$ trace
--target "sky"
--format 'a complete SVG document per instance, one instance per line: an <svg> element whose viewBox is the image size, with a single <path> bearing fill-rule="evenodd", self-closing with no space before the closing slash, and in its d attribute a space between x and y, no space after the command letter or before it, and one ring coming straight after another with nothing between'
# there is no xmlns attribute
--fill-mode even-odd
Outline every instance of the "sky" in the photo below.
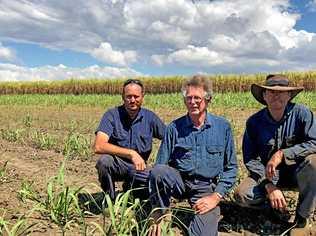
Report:
<svg viewBox="0 0 316 236"><path fill-rule="evenodd" d="M271 73L287 71L303 71L316 70L316 0L114 0L70 0L66 1L54 0L0 0L0 81L60 80L72 78L80 79L91 78L128 78L142 76L164 76L183 75L187 76L199 73L208 74L232 74Z"/></svg>

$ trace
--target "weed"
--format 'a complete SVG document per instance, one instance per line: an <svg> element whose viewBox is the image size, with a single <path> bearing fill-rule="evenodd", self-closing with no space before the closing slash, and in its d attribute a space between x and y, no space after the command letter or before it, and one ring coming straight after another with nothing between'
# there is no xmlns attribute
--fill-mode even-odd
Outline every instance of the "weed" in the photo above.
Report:
<svg viewBox="0 0 316 236"><path fill-rule="evenodd" d="M74 133L78 128L78 122L74 120L71 120L69 124L69 127L70 133Z"/></svg>
<svg viewBox="0 0 316 236"><path fill-rule="evenodd" d="M57 142L56 138L46 133L43 133L39 131L35 131L32 135L32 140L36 148L38 148L42 150L48 150L52 149L56 146Z"/></svg>
<svg viewBox="0 0 316 236"><path fill-rule="evenodd" d="M10 142L16 142L24 140L22 139L24 130L22 129L1 129L1 138L6 140Z"/></svg>
<svg viewBox="0 0 316 236"><path fill-rule="evenodd" d="M78 202L78 193L83 188L76 188L65 186L64 179L64 169L65 165L63 161L61 166L57 175L49 179L47 183L46 197L41 197L33 190L32 185L27 184L23 185L21 190L19 192L20 199L23 201L29 200L35 204L33 211L37 211L43 216L48 218L60 228L62 232L62 235L64 235L68 227L73 223L77 222L79 218L82 219L82 214Z"/></svg>
<svg viewBox="0 0 316 236"><path fill-rule="evenodd" d="M6 162L3 164L4 165L0 167L0 183L3 183L4 182L6 177L7 165L8 161L4 161Z"/></svg>
<svg viewBox="0 0 316 236"><path fill-rule="evenodd" d="M9 221L5 220L4 216L0 216L0 235L15 236L21 236L30 234L32 232L31 229L35 224L28 225L26 219L22 217L18 218L15 223L10 223Z"/></svg>
<svg viewBox="0 0 316 236"><path fill-rule="evenodd" d="M70 133L67 137L65 141L65 144L63 150L63 155L68 159L73 159L76 157L82 157L86 159L91 155L90 143L89 142L83 135L76 133Z"/></svg>
<svg viewBox="0 0 316 236"><path fill-rule="evenodd" d="M104 215L103 227L94 222L92 223L96 228L102 235L134 235L136 231L139 236L139 226L136 217L135 213L140 206L140 200L136 198L134 202L130 202L130 194L132 190L128 190L127 192L118 194L114 203L113 203L108 194L105 194L102 205L107 205L107 208L103 208L103 217ZM105 225L105 217L109 217L110 221L110 225Z"/></svg>
<svg viewBox="0 0 316 236"><path fill-rule="evenodd" d="M21 185L21 189L18 192L18 197L22 202L26 202L26 200L29 200L33 202L39 203L41 202L41 198L39 194L34 190L33 185L35 183L27 181L23 181Z"/></svg>
<svg viewBox="0 0 316 236"><path fill-rule="evenodd" d="M33 119L31 115L29 114L27 114L23 119L22 121L24 126L27 128L30 128L32 125Z"/></svg>

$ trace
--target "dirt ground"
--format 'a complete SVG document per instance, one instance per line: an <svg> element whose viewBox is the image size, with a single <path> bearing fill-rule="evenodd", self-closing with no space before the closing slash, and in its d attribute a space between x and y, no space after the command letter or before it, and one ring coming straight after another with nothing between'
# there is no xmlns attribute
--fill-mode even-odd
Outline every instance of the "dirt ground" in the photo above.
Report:
<svg viewBox="0 0 316 236"><path fill-rule="evenodd" d="M5 173L0 180L0 216L9 221L14 221L31 209L29 204L21 202L18 197L18 192L25 181L32 182L36 191L41 194L45 194L47 181L56 174L64 158L61 152L63 143L63 137L73 130L84 135L92 143L95 129L104 111L102 108L89 108L67 107L61 109L57 107L12 107L2 106L0 116L0 129L26 130L30 129L55 136L57 144L49 150L42 150L34 145L28 136L17 141L9 141L0 137L0 168L7 162ZM280 235L285 226L280 223L274 222L266 212L241 208L233 204L229 198L221 204L222 218L220 224L220 235ZM89 192L94 193L99 191L95 165L98 156L93 155L88 158L77 158L67 161L66 166L65 178L66 184L73 186L84 186ZM238 154L240 158L240 144L244 120L254 111L216 110L213 113L225 115L232 123L236 139ZM60 229L47 220L34 214L29 217L31 222L35 222L34 231L31 235L61 235ZM293 215L297 193L287 191L286 196L290 203L290 209ZM174 111L164 116L163 121L168 122L180 115L183 111ZM66 235L79 235L81 231L77 229L67 231ZM95 216L90 219L97 222L102 221L102 216ZM157 152L159 142L155 141L153 155ZM245 177L246 173L243 168L240 172L240 178ZM316 221L316 214L313 215L312 222ZM163 111L155 111L160 115ZM30 122L26 122L27 116ZM311 224L315 228L315 223Z"/></svg>

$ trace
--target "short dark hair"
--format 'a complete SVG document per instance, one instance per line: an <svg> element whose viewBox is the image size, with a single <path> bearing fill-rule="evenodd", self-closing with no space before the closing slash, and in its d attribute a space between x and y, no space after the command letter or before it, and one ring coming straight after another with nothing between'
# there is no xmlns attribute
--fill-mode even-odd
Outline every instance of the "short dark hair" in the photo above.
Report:
<svg viewBox="0 0 316 236"><path fill-rule="evenodd" d="M129 79L125 81L123 85L123 91L122 91L124 94L124 90L127 85L132 84L136 84L140 86L143 93L144 91L144 87L142 81L141 81L137 79Z"/></svg>

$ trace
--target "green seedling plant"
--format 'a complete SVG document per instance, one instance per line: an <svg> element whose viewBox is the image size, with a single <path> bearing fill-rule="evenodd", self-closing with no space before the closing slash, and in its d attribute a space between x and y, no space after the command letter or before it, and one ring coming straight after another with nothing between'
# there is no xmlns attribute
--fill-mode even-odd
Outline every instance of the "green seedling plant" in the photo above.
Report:
<svg viewBox="0 0 316 236"><path fill-rule="evenodd" d="M63 150L63 154L66 158L67 159L73 159L76 157L81 157L85 159L86 159L90 156L91 156L90 144L88 140L82 135L77 133L70 133L65 140L65 144Z"/></svg>
<svg viewBox="0 0 316 236"><path fill-rule="evenodd" d="M32 125L33 121L33 117L29 114L27 114L23 119L22 121L24 126L27 128L30 128Z"/></svg>
<svg viewBox="0 0 316 236"><path fill-rule="evenodd" d="M121 235L119 236L128 235L139 235L139 226L136 217L135 213L140 206L140 202L139 199L135 199L132 203L130 200L130 194L132 190L128 190L127 192L118 194L118 195L113 203L111 199L107 193L105 196L102 205L107 205L107 208L103 208L104 221L102 226L94 222L92 223L96 228L102 235ZM110 221L109 225L104 224L107 217Z"/></svg>
<svg viewBox="0 0 316 236"><path fill-rule="evenodd" d="M141 223L141 227L142 231L140 232L139 236L145 236L149 234L153 229L154 225L153 224L154 222L158 223L159 222L160 231L160 235L163 236L175 236L176 234L174 228L174 226L176 226L180 229L184 229L187 233L188 232L188 228L177 216L178 213L184 213L187 215L194 214L193 210L189 208L176 207L174 208L173 208L171 212L163 214L159 218L155 217L155 215L159 215L162 213L158 213L163 209L159 208L156 208L151 211L150 216L152 216L147 219L146 219L142 222Z"/></svg>
<svg viewBox="0 0 316 236"><path fill-rule="evenodd" d="M35 131L32 135L32 140L36 148L43 150L48 150L52 149L56 146L57 142L56 138L46 133L42 133L39 131Z"/></svg>
<svg viewBox="0 0 316 236"><path fill-rule="evenodd" d="M22 129L1 129L0 136L1 134L1 138L10 142L15 142L22 141L23 139L23 134L24 130Z"/></svg>
<svg viewBox="0 0 316 236"><path fill-rule="evenodd" d="M18 218L15 222L16 223L11 223L4 218L4 213L1 217L0 215L0 235L13 236L22 236L30 234L32 231L32 227L37 223L34 223L30 225L28 225L27 220L23 217Z"/></svg>
<svg viewBox="0 0 316 236"><path fill-rule="evenodd" d="M61 166L57 175L50 178L47 183L46 196L42 197L37 194L30 185L27 184L23 186L19 193L20 199L24 201L28 200L34 203L34 207L32 210L40 213L43 217L48 218L59 227L63 235L65 235L66 231L72 223L77 223L80 221L82 224L82 215L81 210L79 206L78 199L78 194L82 188L82 187L77 188L71 187L65 185L64 176L65 163L63 162Z"/></svg>
<svg viewBox="0 0 316 236"><path fill-rule="evenodd" d="M112 235L117 235L124 236L126 235L147 236L151 229L152 222L151 218L142 219L138 219L137 216L143 209L141 208L143 207L141 202L138 198L134 199L131 195L132 191L139 190L141 189L131 189L123 193L119 193L114 202L111 199L108 194L104 194L104 198L101 205L96 203L92 196L91 199L95 205L100 206L100 210L103 210L103 217L104 217L102 226L94 222L92 224L96 228L92 233L98 232L105 236ZM161 235L164 236L175 235L174 231L171 227L175 224L180 225L184 228L187 227L175 216L169 214L170 218L163 216L160 226L161 226ZM110 224L106 225L105 219L110 220ZM180 207L178 210L181 211ZM189 212L192 213L192 210Z"/></svg>
<svg viewBox="0 0 316 236"><path fill-rule="evenodd" d="M7 165L8 161L4 161L6 162L3 164L4 165L0 167L0 183L1 183L5 182L7 170Z"/></svg>

